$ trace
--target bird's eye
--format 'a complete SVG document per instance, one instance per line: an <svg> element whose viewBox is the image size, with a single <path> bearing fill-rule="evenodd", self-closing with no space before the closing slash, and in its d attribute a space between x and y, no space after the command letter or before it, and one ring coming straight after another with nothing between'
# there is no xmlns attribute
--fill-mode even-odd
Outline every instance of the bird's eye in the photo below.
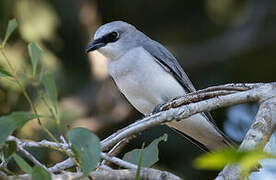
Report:
<svg viewBox="0 0 276 180"><path fill-rule="evenodd" d="M111 42L113 42L117 40L118 40L119 36L119 33L115 32L111 32L113 33L110 33L110 38Z"/></svg>

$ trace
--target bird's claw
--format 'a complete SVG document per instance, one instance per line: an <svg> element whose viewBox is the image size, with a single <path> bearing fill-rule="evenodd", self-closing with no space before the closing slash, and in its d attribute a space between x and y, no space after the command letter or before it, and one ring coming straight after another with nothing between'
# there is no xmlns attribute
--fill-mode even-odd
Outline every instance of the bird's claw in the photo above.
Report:
<svg viewBox="0 0 276 180"><path fill-rule="evenodd" d="M151 114L154 114L159 112L162 111L162 106L166 103L160 103L162 104L158 104L157 107L156 105Z"/></svg>

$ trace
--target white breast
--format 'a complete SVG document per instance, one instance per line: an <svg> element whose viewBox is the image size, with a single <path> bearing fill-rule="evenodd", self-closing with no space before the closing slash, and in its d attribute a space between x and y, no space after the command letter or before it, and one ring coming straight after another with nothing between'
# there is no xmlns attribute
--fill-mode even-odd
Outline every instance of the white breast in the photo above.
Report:
<svg viewBox="0 0 276 180"><path fill-rule="evenodd" d="M171 74L162 67L155 58L142 47L138 47L130 50L124 55L118 59L109 61L108 66L109 73L113 78L116 84L120 90L134 107L143 114L147 114L151 113L155 106L162 103L174 98L186 94L183 88Z"/></svg>

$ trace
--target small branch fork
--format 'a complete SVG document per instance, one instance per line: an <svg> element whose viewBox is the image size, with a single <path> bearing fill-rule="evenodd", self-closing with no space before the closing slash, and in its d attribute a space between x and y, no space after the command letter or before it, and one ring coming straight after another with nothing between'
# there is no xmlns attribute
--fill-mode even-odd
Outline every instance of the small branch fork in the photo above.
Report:
<svg viewBox="0 0 276 180"><path fill-rule="evenodd" d="M101 158L107 161L117 165L123 168L127 168L129 170L115 170L105 165L100 165L99 168L100 170L92 172L88 175L94 179L104 180L105 179L107 180L123 178L124 179L134 179L136 173L137 165L133 164L110 155L106 153L102 152L101 154ZM64 172L65 169L72 167L75 165L72 159L69 158L62 162L57 164L51 168L47 168L36 160L30 153L25 153L23 154L37 165L41 166L49 172L53 173L58 172L63 172L57 175L52 174L52 179L68 179L81 178L82 173L78 173ZM21 140L13 136L9 136L8 141L14 141L17 143L19 151L26 152L25 148L48 148L60 151L64 149L69 153L72 154L68 144L64 143L60 144L53 142L44 140L40 142L35 142L27 140ZM164 179L181 180L180 178L170 173L165 171L161 171L149 168L142 168L140 175L141 179L147 179L151 180L160 179ZM31 179L31 176L25 174L23 175L16 176L17 179ZM3 174L0 174L0 178L6 179L10 178L10 179L14 178L12 176L8 177ZM64 146L61 149L60 145Z"/></svg>
<svg viewBox="0 0 276 180"><path fill-rule="evenodd" d="M197 91L178 98L162 106L160 112L147 116L118 131L101 141L102 151L101 156L104 161L99 166L98 170L89 174L96 180L100 173L102 179L108 179L106 173L110 171L110 176L114 175L113 178L120 174L120 177L130 177L134 178L137 166L128 162L122 160L116 157L118 149L131 137L140 132L151 127L171 121L176 120L183 120L197 113L205 112L224 107L232 106L238 104L253 102L258 102L260 105L258 112L254 121L246 135L239 149L242 150L263 149L274 131L276 127L276 83L258 83L252 84L241 83L237 84L229 84L216 86ZM20 151L28 147L44 147L60 151L64 148L67 152L72 153L67 143L64 141L60 145L54 142L47 141L35 142L25 140L21 140L11 135L8 140L17 142ZM158 179L181 179L170 173L149 168L143 168L141 179L150 179L154 176ZM69 158L61 162L50 168L44 167L31 155L25 155L36 164L41 166L51 173L60 172L64 172L64 170L75 165L71 158ZM240 179L241 174L240 169L237 165L228 165L218 174L217 180L232 179ZM108 166L106 162L110 162L121 167L129 169L130 170L113 170ZM75 174L76 178L80 174ZM72 174L72 173L66 172L66 174ZM110 151L107 153L103 152Z"/></svg>

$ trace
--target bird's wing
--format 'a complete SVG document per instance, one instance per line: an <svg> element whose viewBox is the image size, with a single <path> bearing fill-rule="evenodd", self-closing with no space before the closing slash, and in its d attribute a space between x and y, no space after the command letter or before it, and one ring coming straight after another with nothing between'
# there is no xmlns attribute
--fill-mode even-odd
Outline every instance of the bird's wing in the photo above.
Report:
<svg viewBox="0 0 276 180"><path fill-rule="evenodd" d="M196 91L193 85L184 71L178 62L172 54L163 46L159 43L153 40L150 40L150 43L144 43L143 48L146 50L153 56L163 65L164 65L183 87L187 93Z"/></svg>
<svg viewBox="0 0 276 180"><path fill-rule="evenodd" d="M182 86L185 90L187 94L188 93L196 91L195 87L194 86L178 62L175 58L170 52L170 51L166 49L163 45L155 41L150 39L149 42L151 43L144 43L143 48L148 51L151 55L157 59L159 63L166 67L166 68L175 78ZM203 114L210 120L213 124L216 124L214 120L209 112Z"/></svg>
<svg viewBox="0 0 276 180"><path fill-rule="evenodd" d="M148 51L151 55L155 57L158 61L160 63L164 66L165 66L168 71L173 75L182 86L185 90L187 94L188 93L196 91L196 90L192 83L180 65L176 59L164 46L159 43L155 41L150 39L149 42L151 43L145 43L143 44L143 48ZM216 125L216 124L214 120L209 112L203 113L204 116L209 119L212 123Z"/></svg>
<svg viewBox="0 0 276 180"><path fill-rule="evenodd" d="M178 62L175 58L164 46L159 43L155 41L150 39L150 43L143 43L143 48L148 51L151 55L157 59L160 64L165 67L165 69L169 71L183 87L187 93L196 91L192 83ZM229 145L234 144L227 136L218 129L214 120L209 112L203 112L205 113L201 113L205 118L205 119L211 123L216 130L217 131L224 137L226 142L225 143ZM198 142L196 141L192 141L193 143L198 144ZM193 138L187 138L190 140ZM187 137L187 135L184 136Z"/></svg>

